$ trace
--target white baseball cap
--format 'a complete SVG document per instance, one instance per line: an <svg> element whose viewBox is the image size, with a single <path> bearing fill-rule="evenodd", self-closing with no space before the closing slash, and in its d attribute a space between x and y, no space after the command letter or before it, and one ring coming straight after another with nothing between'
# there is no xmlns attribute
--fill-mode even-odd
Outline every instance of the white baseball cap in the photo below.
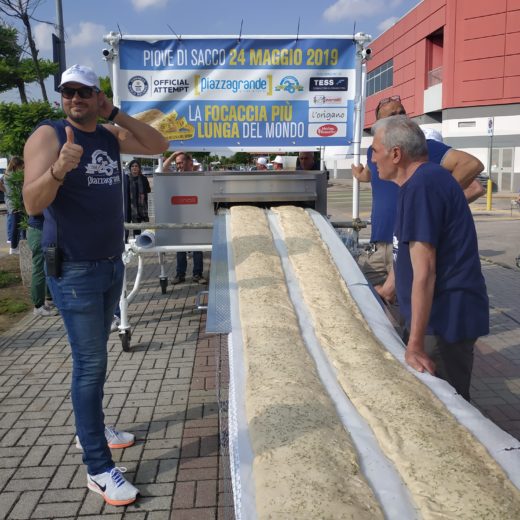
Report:
<svg viewBox="0 0 520 520"><path fill-rule="evenodd" d="M279 155L277 156L276 156L274 160L271 162L275 163L282 164L284 163L283 157Z"/></svg>
<svg viewBox="0 0 520 520"><path fill-rule="evenodd" d="M86 86L95 87L99 89L100 87L99 79L94 70L87 66L76 64L66 70L62 73L60 87L67 83L72 82L79 83Z"/></svg>
<svg viewBox="0 0 520 520"><path fill-rule="evenodd" d="M426 127L422 129L426 139L434 140L443 143L443 138L441 133L437 130L433 128L428 128Z"/></svg>
<svg viewBox="0 0 520 520"><path fill-rule="evenodd" d="M268 162L266 158L264 157L259 157L257 160L257 164L266 165L267 165L267 161Z"/></svg>

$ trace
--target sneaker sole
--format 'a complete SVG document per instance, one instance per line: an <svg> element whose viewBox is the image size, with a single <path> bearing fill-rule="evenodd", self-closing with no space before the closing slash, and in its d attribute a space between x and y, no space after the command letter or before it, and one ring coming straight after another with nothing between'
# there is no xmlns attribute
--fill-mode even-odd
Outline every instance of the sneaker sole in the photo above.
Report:
<svg viewBox="0 0 520 520"><path fill-rule="evenodd" d="M112 450L121 450L124 448L129 448L135 444L135 438L133 441L123 442L120 444L116 444L112 443L112 442L108 443L108 447ZM76 447L79 450L83 451L83 446L81 446L80 441L76 442Z"/></svg>
<svg viewBox="0 0 520 520"><path fill-rule="evenodd" d="M135 444L135 440L125 443L117 444L109 443L108 446L111 449L121 449L133 446Z"/></svg>
<svg viewBox="0 0 520 520"><path fill-rule="evenodd" d="M135 440L124 443L119 444L109 443L108 446L111 449L122 449L133 446L135 444ZM75 444L75 447L83 452L81 444L79 442Z"/></svg>
<svg viewBox="0 0 520 520"><path fill-rule="evenodd" d="M115 506L122 506L131 504L136 501L137 497L129 498L131 499L121 500L115 500L111 499L104 493L98 488L93 485L89 483L87 483L87 488L96 493L101 495L107 504Z"/></svg>

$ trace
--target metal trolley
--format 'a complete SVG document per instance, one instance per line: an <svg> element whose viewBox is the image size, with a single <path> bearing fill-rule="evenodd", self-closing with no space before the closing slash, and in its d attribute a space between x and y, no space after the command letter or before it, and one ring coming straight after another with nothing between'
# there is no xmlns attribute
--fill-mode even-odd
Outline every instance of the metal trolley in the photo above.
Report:
<svg viewBox="0 0 520 520"><path fill-rule="evenodd" d="M311 208L325 215L327 182L326 172L309 171L261 172L236 173L225 171L221 172L202 172L167 174L154 174L153 198L156 223L145 226L154 230L154 241L147 247L140 247L135 240L130 240L123 257L125 268L124 284L120 302L121 319L118 329L123 351L129 351L131 344L131 326L128 319L128 306L139 290L144 268L143 255L158 254L160 267L159 283L163 294L167 292L168 282L165 260L166 254L184 251L213 251L216 239L213 234L213 223L220 209L239 204L256 205L262 207L289 204ZM128 291L127 267L136 257L138 262L137 272L132 289ZM219 262L211 263L208 301L214 301L216 276L214 267ZM126 226L141 228L142 224Z"/></svg>

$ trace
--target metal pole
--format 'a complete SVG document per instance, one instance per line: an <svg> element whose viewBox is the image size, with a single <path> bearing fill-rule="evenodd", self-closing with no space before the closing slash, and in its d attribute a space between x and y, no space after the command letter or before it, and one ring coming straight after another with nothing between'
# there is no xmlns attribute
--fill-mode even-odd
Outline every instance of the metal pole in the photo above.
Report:
<svg viewBox="0 0 520 520"><path fill-rule="evenodd" d="M360 35L356 40L356 93L354 113L354 126L353 161L356 165L360 165L360 154L361 148L362 128L366 79L366 64L363 55L364 43L371 40L367 35ZM359 181L353 175L352 219L359 219Z"/></svg>
<svg viewBox="0 0 520 520"><path fill-rule="evenodd" d="M491 211L492 207L492 183L491 179L492 157L493 146L494 126L494 117L490 117L492 118L488 118L488 132L490 136L490 141L488 157L488 179L487 186L486 209L487 211Z"/></svg>
<svg viewBox="0 0 520 520"><path fill-rule="evenodd" d="M65 45L65 41L63 19L62 4L61 0L56 0L56 4L57 26L58 36L60 40L59 48L60 50L60 61L63 70L59 72L63 72L66 68Z"/></svg>

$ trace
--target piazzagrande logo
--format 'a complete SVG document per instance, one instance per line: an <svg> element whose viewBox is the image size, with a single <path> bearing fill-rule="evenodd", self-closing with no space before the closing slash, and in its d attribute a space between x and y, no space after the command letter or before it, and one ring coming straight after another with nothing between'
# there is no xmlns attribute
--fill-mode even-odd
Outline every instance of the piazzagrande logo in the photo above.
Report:
<svg viewBox="0 0 520 520"><path fill-rule="evenodd" d="M119 184L120 182L119 172L119 166L117 161L112 159L105 150L97 150L92 154L91 163L86 165L86 173L88 177L88 186L93 185L107 185L111 186L114 184Z"/></svg>
<svg viewBox="0 0 520 520"><path fill-rule="evenodd" d="M195 75L195 95L199 96L206 93L213 92L229 92L233 93L248 92L265 92L268 96L272 95L272 75L268 75L264 78L248 79L214 79L203 77L199 75Z"/></svg>

